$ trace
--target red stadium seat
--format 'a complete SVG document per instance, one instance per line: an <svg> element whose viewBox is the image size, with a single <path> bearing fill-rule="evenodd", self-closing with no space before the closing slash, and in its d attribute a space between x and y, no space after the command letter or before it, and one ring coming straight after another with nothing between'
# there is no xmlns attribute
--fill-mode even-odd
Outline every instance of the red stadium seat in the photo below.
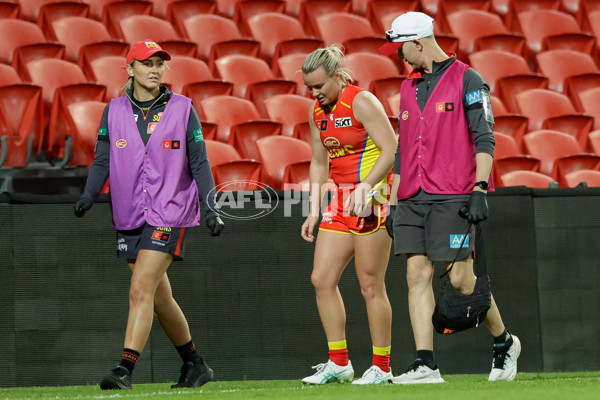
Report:
<svg viewBox="0 0 600 400"><path fill-rule="evenodd" d="M102 115L106 105L104 102L94 101L82 101L68 105L70 121L63 126L70 128L65 134L67 146L65 150L65 156L69 161L68 165L81 166L90 166L94 158L94 152L98 130ZM67 155L71 152L70 156Z"/></svg>
<svg viewBox="0 0 600 400"><path fill-rule="evenodd" d="M77 62L80 54L80 49L84 46L92 43L105 42L112 42L113 40L104 24L98 21L89 18L79 17L67 17L53 22L53 29L56 39L61 43L65 45L65 56L68 61Z"/></svg>
<svg viewBox="0 0 600 400"><path fill-rule="evenodd" d="M260 47L260 43L250 38L246 38L242 35L237 26L232 20L221 16L209 14L200 14L189 18L184 21L184 25L188 38L198 44L197 56L207 62L213 73L217 71L214 63L217 58L233 54L241 54L256 57L259 55Z"/></svg>
<svg viewBox="0 0 600 400"><path fill-rule="evenodd" d="M257 140L266 137L273 136L277 136L281 134L282 125L278 122L263 120L258 121L251 121L237 124L232 126L231 131L228 141L239 153L243 158L261 161L261 156L256 146Z"/></svg>
<svg viewBox="0 0 600 400"><path fill-rule="evenodd" d="M578 94L583 108L583 112L593 117L594 117L594 129L600 129L600 110L598 106L600 103L600 87L596 87L584 91Z"/></svg>
<svg viewBox="0 0 600 400"><path fill-rule="evenodd" d="M170 3L167 9L166 20L170 22L179 34L181 37L188 38L184 23L187 19L196 15L207 14L216 14L216 3L212 0L179 0Z"/></svg>
<svg viewBox="0 0 600 400"><path fill-rule="evenodd" d="M16 3L5 2L1 2L3 3L0 3L0 19L11 19L18 18L18 16L20 12L20 5Z"/></svg>
<svg viewBox="0 0 600 400"><path fill-rule="evenodd" d="M26 84L14 83L0 86L0 167L24 167L31 159L39 154L42 147L43 135L42 100L42 89L38 86ZM0 67L2 75L8 70L9 66ZM2 76L4 80L6 83L6 76Z"/></svg>
<svg viewBox="0 0 600 400"><path fill-rule="evenodd" d="M53 27L55 22L68 17L78 17L87 18L89 15L89 6L84 3L67 1L69 2L58 2L45 4L40 8L39 15L37 19L37 23L43 31L46 38L50 40L57 40Z"/></svg>
<svg viewBox="0 0 600 400"><path fill-rule="evenodd" d="M43 58L63 58L65 53L65 47L61 44L47 41L40 28L34 23L17 19L4 19L0 21L0 55L0 62L13 65L23 80L31 80L27 73L26 64L31 61Z"/></svg>
<svg viewBox="0 0 600 400"><path fill-rule="evenodd" d="M277 76L282 76L285 80L296 82L297 86L296 89L296 93L302 96L311 97L304 82L301 70L302 65L308 54L297 53L295 54L288 54L277 59L274 65L274 71Z"/></svg>
<svg viewBox="0 0 600 400"><path fill-rule="evenodd" d="M522 137L527 131L529 122L527 117L521 115L509 113L504 105L498 97L491 95L491 103L494 116L494 130L511 137L515 142L518 148L520 149L522 145Z"/></svg>
<svg viewBox="0 0 600 400"><path fill-rule="evenodd" d="M505 23L508 28L514 31L523 32L519 22L518 15L523 12L541 9L545 9L560 10L561 6L561 0L510 0L509 2L508 13L505 18Z"/></svg>
<svg viewBox="0 0 600 400"><path fill-rule="evenodd" d="M306 33L317 37L321 34L317 25L317 17L320 16L335 12L343 12L347 13L351 12L351 2L346 0L304 0L301 4L300 12L298 18L304 28Z"/></svg>
<svg viewBox="0 0 600 400"><path fill-rule="evenodd" d="M600 155L600 130L596 130L589 133L588 137L589 141L589 145L591 152L597 155Z"/></svg>
<svg viewBox="0 0 600 400"><path fill-rule="evenodd" d="M500 98L510 113L520 113L515 97L516 94L529 89L548 87L548 78L531 72L526 60L521 56L504 51L498 50L484 50L471 54L469 58L471 66L478 71L489 84L492 93Z"/></svg>
<svg viewBox="0 0 600 400"><path fill-rule="evenodd" d="M215 181L217 192L236 191L253 191L259 189L264 189L262 168L262 164L255 160L240 160L218 165L213 168L213 174Z"/></svg>
<svg viewBox="0 0 600 400"><path fill-rule="evenodd" d="M286 166L300 162L310 161L312 154L310 145L300 140L282 136L270 136L258 140L256 144L261 155L266 181L269 185L275 189L282 189Z"/></svg>
<svg viewBox="0 0 600 400"><path fill-rule="evenodd" d="M131 16L142 15L151 15L153 6L153 2L142 0L125 0L123 1L117 1L106 3L103 8L102 21L106 26L112 37L122 39L124 38L120 23L120 21Z"/></svg>
<svg viewBox="0 0 600 400"><path fill-rule="evenodd" d="M316 21L318 30L318 35L327 46L336 43L344 44L353 39L370 38L376 38L381 39L381 35L377 35L373 29L368 19L346 12L335 12L316 17Z"/></svg>
<svg viewBox="0 0 600 400"><path fill-rule="evenodd" d="M501 176L502 183L505 187L514 186L526 186L530 188L547 188L555 181L550 177L541 173L527 170L517 170L515 171L509 172Z"/></svg>
<svg viewBox="0 0 600 400"><path fill-rule="evenodd" d="M201 101L202 110L208 121L218 125L217 141L228 142L231 132L232 126L241 123L259 120L261 119L257 109L251 101L232 96L212 96Z"/></svg>
<svg viewBox="0 0 600 400"><path fill-rule="evenodd" d="M524 143L527 153L541 161L540 172L550 176L553 174L555 161L562 157L579 155L583 154L581 148L573 136L561 132L549 130L539 130L526 134L523 138Z"/></svg>
<svg viewBox="0 0 600 400"><path fill-rule="evenodd" d="M507 29L498 15L491 12L480 10L466 10L457 11L448 16L448 21L452 34L459 38L459 48L463 55L469 55L477 51L484 50L502 50L513 53L523 55L525 42L522 37L511 32Z"/></svg>
<svg viewBox="0 0 600 400"><path fill-rule="evenodd" d="M492 12L491 5L491 0L438 0L438 11L435 17L436 23L440 25L439 30L443 32L453 33L448 22L448 15L465 10L477 10L487 12Z"/></svg>
<svg viewBox="0 0 600 400"><path fill-rule="evenodd" d="M576 187L584 182L588 187L600 187L600 171L592 170L578 170L570 173L566 175L565 179L565 183L567 187Z"/></svg>
<svg viewBox="0 0 600 400"><path fill-rule="evenodd" d="M578 155L569 156L558 158L555 162L554 168L551 176L558 181L560 186L568 186L566 179L566 176L571 173L582 170L600 170L600 156L589 154L582 154Z"/></svg>
<svg viewBox="0 0 600 400"><path fill-rule="evenodd" d="M497 183L502 181L502 175L517 170L527 170L539 172L540 166L540 160L539 160L527 155L523 155L514 139L507 135L498 132L494 132L495 141L496 141L494 152L494 178Z"/></svg>
<svg viewBox="0 0 600 400"><path fill-rule="evenodd" d="M293 94L280 94L264 100L266 110L270 120L281 123L282 125L282 135L286 136L293 137L297 124L307 122L310 109L313 103L313 101L305 97Z"/></svg>
<svg viewBox="0 0 600 400"><path fill-rule="evenodd" d="M261 115L266 119L267 116L263 100L276 94L292 94L296 92L297 86L295 82L280 79L276 78L274 74L268 65L264 60L258 58L241 55L229 55L215 60L216 67L222 79L234 83L234 95L243 98L247 98L253 102Z"/></svg>
<svg viewBox="0 0 600 400"><path fill-rule="evenodd" d="M284 1L280 0L253 0L249 1L245 0L237 3L233 18L233 21L237 23L242 33L248 35L252 35L248 22L253 17L267 13L276 13L282 15L284 14L286 5Z"/></svg>
<svg viewBox="0 0 600 400"><path fill-rule="evenodd" d="M594 121L591 116L578 113L567 96L545 89L530 89L518 94L516 99L522 114L529 118L529 131L533 131L543 129L557 130L568 134L576 138L582 149L585 146L588 133L592 130Z"/></svg>
<svg viewBox="0 0 600 400"><path fill-rule="evenodd" d="M172 56L171 60L167 62L167 66L163 78L163 82L168 83L172 91L178 93L182 93L184 86L192 83L212 80L214 78L209 68L205 62L195 58L184 56Z"/></svg>
<svg viewBox="0 0 600 400"><path fill-rule="evenodd" d="M125 57L117 56L105 56L92 61L89 67L95 81L107 88L107 99L112 99L118 97L122 94L121 89L125 84L128 78L127 71L119 67L125 64Z"/></svg>
<svg viewBox="0 0 600 400"><path fill-rule="evenodd" d="M185 55L195 57L197 50L197 45L191 41L181 38L170 23L156 17L145 15L135 15L120 20L120 24L123 35L123 39L130 44L149 39L149 38L158 43L172 55Z"/></svg>
<svg viewBox="0 0 600 400"><path fill-rule="evenodd" d="M208 157L210 162L211 168L213 168L219 165L227 163L234 161L238 161L242 159L242 158L237 151L232 145L213 140L205 140L206 149Z"/></svg>
<svg viewBox="0 0 600 400"><path fill-rule="evenodd" d="M51 21L43 21L45 12L45 10L50 8L52 9L51 13L55 13L65 15L74 15L70 13L75 9L79 10L82 8L89 10L89 5L79 2L55 0L19 0L20 8L20 18L27 21L36 22L40 24Z"/></svg>
<svg viewBox="0 0 600 400"><path fill-rule="evenodd" d="M268 12L251 17L248 21L249 28L253 38L260 42L261 46L261 57L271 65L273 60L282 55L301 52L301 53L310 52L324 45L320 39L311 38L305 33L303 27L296 18L283 14ZM282 47L287 50L282 53Z"/></svg>
<svg viewBox="0 0 600 400"><path fill-rule="evenodd" d="M599 72L598 67L590 55L582 53L577 51L565 49L556 49L542 52L536 55L537 62L539 70L543 75L549 78L549 88L558 92L565 92L565 82L568 78L583 74L592 75L597 75Z"/></svg>
<svg viewBox="0 0 600 400"><path fill-rule="evenodd" d="M389 24L383 22L383 17L387 15L395 15L396 17L408 11L420 11L420 7L419 0L372 0L367 3L367 8L364 15L370 22L376 32L382 35L390 28Z"/></svg>
<svg viewBox="0 0 600 400"><path fill-rule="evenodd" d="M109 56L115 56L121 59L121 65L124 65L126 61L126 55L129 49L129 44L117 41L104 42L90 43L81 47L77 63L80 67L88 79L95 80L95 75L93 71L92 62L98 59Z"/></svg>
<svg viewBox="0 0 600 400"><path fill-rule="evenodd" d="M229 82L225 82L220 80L208 80L206 81L189 83L183 86L181 93L182 94L192 99L194 107L201 119L205 119L202 109L200 105L202 100L209 97L220 95L226 95L230 96L233 95L233 84Z"/></svg>
<svg viewBox="0 0 600 400"><path fill-rule="evenodd" d="M310 161L304 161L296 163L290 164L285 167L284 176L282 182L282 190L289 190L310 191L310 181L309 177Z"/></svg>

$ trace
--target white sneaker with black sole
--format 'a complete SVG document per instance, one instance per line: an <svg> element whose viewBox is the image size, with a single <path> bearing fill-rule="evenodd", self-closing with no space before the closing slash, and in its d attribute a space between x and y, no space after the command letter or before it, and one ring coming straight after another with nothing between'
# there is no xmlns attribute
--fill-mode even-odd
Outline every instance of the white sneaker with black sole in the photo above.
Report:
<svg viewBox="0 0 600 400"><path fill-rule="evenodd" d="M428 384L443 383L445 382L440 373L438 368L433 369L424 364L422 360L418 358L407 370L405 373L391 379L391 382L395 384Z"/></svg>
<svg viewBox="0 0 600 400"><path fill-rule="evenodd" d="M362 377L352 382L352 384L360 385L381 384L388 384L393 377L391 370L391 368L389 372L385 372L377 366L373 365L364 373Z"/></svg>
<svg viewBox="0 0 600 400"><path fill-rule="evenodd" d="M511 337L506 343L494 344L494 352L493 356L492 369L488 378L488 381L511 381L515 379L517 372L517 361L521 351L521 344L519 338L512 334Z"/></svg>
<svg viewBox="0 0 600 400"><path fill-rule="evenodd" d="M312 367L312 368L318 370L313 375L303 378L301 382L309 384L324 384L336 382L342 383L352 381L354 375L354 371L350 360L346 366L339 366L329 359L326 363L322 363Z"/></svg>

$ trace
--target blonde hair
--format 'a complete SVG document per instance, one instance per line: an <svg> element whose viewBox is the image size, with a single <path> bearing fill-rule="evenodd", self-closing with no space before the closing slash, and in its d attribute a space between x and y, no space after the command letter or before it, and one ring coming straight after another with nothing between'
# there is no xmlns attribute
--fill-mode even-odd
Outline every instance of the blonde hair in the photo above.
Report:
<svg viewBox="0 0 600 400"><path fill-rule="evenodd" d="M351 70L345 66L345 59L343 51L343 47L339 44L333 44L325 48L319 48L308 55L302 66L302 72L307 75L320 67L323 67L328 76L339 78L343 85L354 81L351 75Z"/></svg>

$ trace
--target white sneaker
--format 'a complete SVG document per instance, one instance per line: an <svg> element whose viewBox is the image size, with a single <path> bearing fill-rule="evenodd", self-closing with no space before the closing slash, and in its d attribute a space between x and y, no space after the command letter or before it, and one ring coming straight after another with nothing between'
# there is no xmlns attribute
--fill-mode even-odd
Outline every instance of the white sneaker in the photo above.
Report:
<svg viewBox="0 0 600 400"><path fill-rule="evenodd" d="M302 383L315 384L325 384L335 382L343 383L344 382L352 381L354 375L354 371L350 360L346 366L339 366L330 360L326 363L322 363L312 367L318 371L316 373L308 377L302 379Z"/></svg>
<svg viewBox="0 0 600 400"><path fill-rule="evenodd" d="M418 384L439 383L443 383L445 382L440 373L439 369L432 370L429 366L423 365L421 360L417 359L407 370L405 373L391 379L392 383L397 384Z"/></svg>
<svg viewBox="0 0 600 400"><path fill-rule="evenodd" d="M380 383L388 384L393 377L391 370L387 373L382 370L377 366L373 365L367 370L365 372L362 377L352 382L352 384L362 385L375 384L382 384Z"/></svg>
<svg viewBox="0 0 600 400"><path fill-rule="evenodd" d="M511 381L515 379L517 372L517 361L521 351L521 346L520 341L517 336L511 334L512 340L512 345L506 349L506 344L494 344L494 351L492 369L489 376L488 381Z"/></svg>

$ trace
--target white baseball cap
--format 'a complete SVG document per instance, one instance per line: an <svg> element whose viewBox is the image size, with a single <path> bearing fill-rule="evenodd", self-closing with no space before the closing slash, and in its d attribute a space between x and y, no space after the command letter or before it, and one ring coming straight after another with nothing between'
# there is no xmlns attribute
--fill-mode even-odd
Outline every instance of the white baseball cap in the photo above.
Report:
<svg viewBox="0 0 600 400"><path fill-rule="evenodd" d="M433 35L433 27L434 19L427 15L421 12L414 12L410 11L403 14L398 17L392 22L392 26L390 30L386 31L386 35L387 43L379 48L379 53L386 55L390 55L401 47L404 42L419 39Z"/></svg>

